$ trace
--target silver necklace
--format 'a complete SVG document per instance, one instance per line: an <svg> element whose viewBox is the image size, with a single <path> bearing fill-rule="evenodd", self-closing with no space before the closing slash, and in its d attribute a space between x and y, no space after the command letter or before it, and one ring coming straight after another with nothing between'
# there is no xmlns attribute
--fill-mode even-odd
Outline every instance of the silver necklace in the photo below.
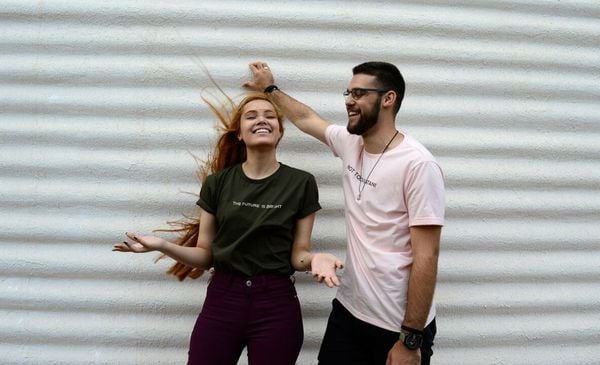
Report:
<svg viewBox="0 0 600 365"><path fill-rule="evenodd" d="M365 179L363 179L363 175L364 157L364 145L362 150L361 159L361 175L359 180L358 189L358 195L357 200L361 200L361 196L364 189L370 176L380 160L398 133L397 129L396 132L383 149L381 153ZM360 186L362 181L362 187Z"/></svg>

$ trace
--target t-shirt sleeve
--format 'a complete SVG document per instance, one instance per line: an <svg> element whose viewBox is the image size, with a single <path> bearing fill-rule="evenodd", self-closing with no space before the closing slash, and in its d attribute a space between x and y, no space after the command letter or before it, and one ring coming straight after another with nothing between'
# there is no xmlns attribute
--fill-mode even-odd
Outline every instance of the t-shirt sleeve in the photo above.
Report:
<svg viewBox="0 0 600 365"><path fill-rule="evenodd" d="M326 129L325 134L326 141L328 146L329 146L335 157L340 157L342 151L340 151L340 146L343 146L343 143L340 142L343 135L342 131L346 130L339 126L334 124L330 124Z"/></svg>
<svg viewBox="0 0 600 365"><path fill-rule="evenodd" d="M297 214L297 218L300 219L305 217L321 209L319 202L318 187L314 176L309 174L309 175L305 183L305 187L301 201L301 205L299 210Z"/></svg>
<svg viewBox="0 0 600 365"><path fill-rule="evenodd" d="M445 195L443 175L441 169L437 163L433 161L427 161L417 164L411 171L406 192L407 205L409 214L409 226L434 225L444 226L445 202Z"/></svg>
<svg viewBox="0 0 600 365"><path fill-rule="evenodd" d="M217 198L215 192L215 187L216 185L214 175L209 175L205 180L201 187L200 194L199 198L196 204L209 213L215 215L217 206Z"/></svg>

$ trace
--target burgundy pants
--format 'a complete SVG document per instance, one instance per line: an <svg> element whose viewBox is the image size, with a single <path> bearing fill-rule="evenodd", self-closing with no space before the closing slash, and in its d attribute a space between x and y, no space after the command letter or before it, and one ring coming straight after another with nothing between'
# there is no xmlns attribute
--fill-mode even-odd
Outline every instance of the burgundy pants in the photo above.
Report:
<svg viewBox="0 0 600 365"><path fill-rule="evenodd" d="M248 278L217 271L212 278L208 286L206 298L192 333L190 343L188 365L236 365L243 350L247 346L249 365L262 365L266 364L291 365L295 364L303 342L303 327L300 306L293 282L289 276L263 275Z"/></svg>

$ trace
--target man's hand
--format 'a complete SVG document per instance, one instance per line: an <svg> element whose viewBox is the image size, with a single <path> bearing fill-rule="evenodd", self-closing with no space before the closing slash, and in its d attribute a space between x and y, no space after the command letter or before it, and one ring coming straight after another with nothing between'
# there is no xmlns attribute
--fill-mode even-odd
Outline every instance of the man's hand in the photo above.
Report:
<svg viewBox="0 0 600 365"><path fill-rule="evenodd" d="M386 365L420 365L421 361L421 356L420 349L410 350L403 345L400 341L397 341L388 353Z"/></svg>
<svg viewBox="0 0 600 365"><path fill-rule="evenodd" d="M249 64L250 71L252 75L252 80L249 80L243 83L243 87L253 91L263 92L265 89L267 87L274 84L274 78L272 73L269 67L266 63L262 62L253 62Z"/></svg>

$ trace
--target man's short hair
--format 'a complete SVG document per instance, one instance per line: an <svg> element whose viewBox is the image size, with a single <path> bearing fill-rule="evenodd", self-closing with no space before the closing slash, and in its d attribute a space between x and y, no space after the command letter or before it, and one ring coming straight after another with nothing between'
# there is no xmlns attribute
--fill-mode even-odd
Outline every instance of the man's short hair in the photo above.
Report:
<svg viewBox="0 0 600 365"><path fill-rule="evenodd" d="M375 76L378 88L386 90L392 90L396 92L397 96L394 106L394 115L396 115L400 108L405 92L405 82L402 75L397 67L391 63L375 61L369 61L358 65L353 68L353 75L360 74Z"/></svg>

